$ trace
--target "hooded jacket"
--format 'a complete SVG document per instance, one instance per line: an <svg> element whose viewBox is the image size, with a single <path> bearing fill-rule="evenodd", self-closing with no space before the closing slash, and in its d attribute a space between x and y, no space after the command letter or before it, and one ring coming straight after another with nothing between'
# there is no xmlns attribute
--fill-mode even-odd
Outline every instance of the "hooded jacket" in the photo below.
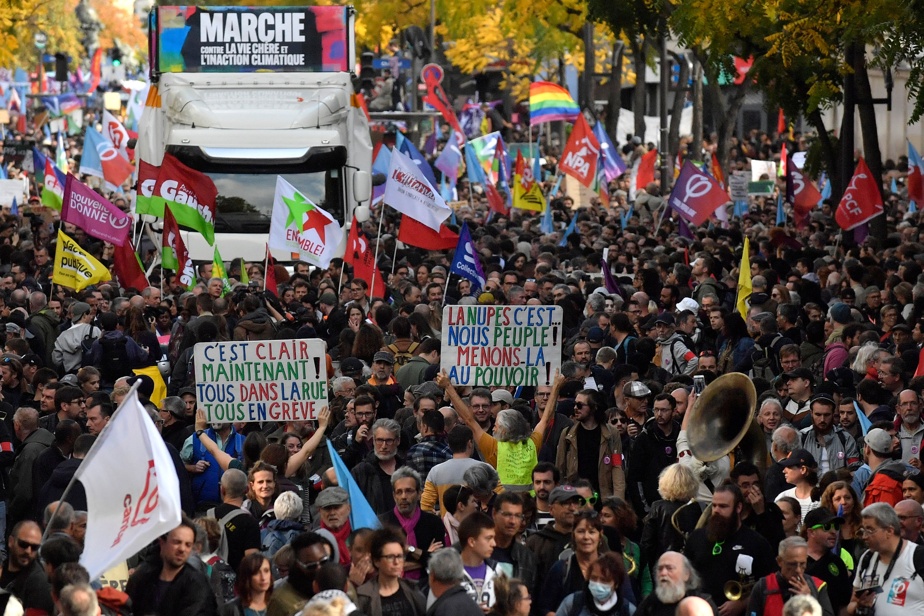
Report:
<svg viewBox="0 0 924 616"><path fill-rule="evenodd" d="M82 342L88 335L93 339L98 339L102 333L99 328L88 323L81 323L73 325L58 336L54 343L51 359L55 366L63 366L65 373L75 373L80 368L83 354Z"/></svg>
<svg viewBox="0 0 924 616"><path fill-rule="evenodd" d="M233 340L238 341L261 340L269 340L273 338L275 334L275 327L271 318L264 308L245 314L238 322L233 331Z"/></svg>

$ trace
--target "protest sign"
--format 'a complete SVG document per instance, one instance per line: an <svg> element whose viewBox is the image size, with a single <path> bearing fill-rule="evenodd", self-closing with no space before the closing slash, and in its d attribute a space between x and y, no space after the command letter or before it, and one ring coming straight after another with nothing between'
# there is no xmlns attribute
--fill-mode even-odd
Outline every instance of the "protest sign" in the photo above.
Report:
<svg viewBox="0 0 924 616"><path fill-rule="evenodd" d="M445 306L443 313L443 336L441 352L441 368L455 385L483 387L492 386L526 386L551 385L556 370L560 369L562 352L562 308L557 306Z"/></svg>
<svg viewBox="0 0 924 616"><path fill-rule="evenodd" d="M729 186L730 198L734 201L746 201L748 198L748 188L749 180L748 175L744 172L736 171L729 179Z"/></svg>
<svg viewBox="0 0 924 616"><path fill-rule="evenodd" d="M315 419L321 408L327 404L327 372L324 342L318 339L305 340L291 340L200 343L194 347L194 358L197 400L210 422L306 421Z"/></svg>

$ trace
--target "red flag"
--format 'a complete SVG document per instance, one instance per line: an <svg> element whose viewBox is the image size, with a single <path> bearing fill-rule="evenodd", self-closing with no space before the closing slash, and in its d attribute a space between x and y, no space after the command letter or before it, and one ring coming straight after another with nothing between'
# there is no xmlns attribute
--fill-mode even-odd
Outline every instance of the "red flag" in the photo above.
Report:
<svg viewBox="0 0 924 616"><path fill-rule="evenodd" d="M711 170L713 176L724 189L725 186L725 180L723 171L718 159L715 153L713 153L711 163Z"/></svg>
<svg viewBox="0 0 924 616"><path fill-rule="evenodd" d="M777 175L781 177L785 176L787 170L788 162L787 147L785 142L781 145L780 162Z"/></svg>
<svg viewBox="0 0 924 616"><path fill-rule="evenodd" d="M370 297L385 298L385 285L381 274L375 262L374 252L371 248L367 239L359 230L357 220L354 218L349 232L344 261L352 265L354 269L354 277L364 279L370 286Z"/></svg>
<svg viewBox="0 0 924 616"><path fill-rule="evenodd" d="M777 131L778 135L783 135L786 131L786 123L784 114L782 109L779 109Z"/></svg>
<svg viewBox="0 0 924 616"><path fill-rule="evenodd" d="M645 154L640 159L636 177L636 189L643 189L650 183L655 181L655 168L657 157L657 150L653 149Z"/></svg>
<svg viewBox="0 0 924 616"><path fill-rule="evenodd" d="M18 133L22 135L26 135L28 131L26 112L21 112L17 120L16 129Z"/></svg>
<svg viewBox="0 0 924 616"><path fill-rule="evenodd" d="M867 222L876 216L885 212L880 191L864 159L860 158L853 177L839 204L835 216L838 225L844 230L849 231Z"/></svg>
<svg viewBox="0 0 924 616"><path fill-rule="evenodd" d="M909 200L914 201L919 204L924 204L924 164L919 154L909 140L908 143L908 173L907 180L908 196Z"/></svg>
<svg viewBox="0 0 924 616"><path fill-rule="evenodd" d="M114 246L114 254L113 258L114 272L118 278L120 283L123 288L133 288L140 291L150 286L133 247L130 241L125 241L122 247Z"/></svg>
<svg viewBox="0 0 924 616"><path fill-rule="evenodd" d="M276 262L271 253L268 244L266 246L266 257L264 279L264 289L269 290L278 296L278 284L275 271L275 266Z"/></svg>
<svg viewBox="0 0 924 616"><path fill-rule="evenodd" d="M668 200L671 207L692 224L699 225L706 221L719 206L723 205L729 201L728 195L712 177L698 169L688 159L682 168Z"/></svg>
<svg viewBox="0 0 924 616"><path fill-rule="evenodd" d="M429 227L408 216L402 216L401 224L398 232L397 239L406 244L427 250L437 251L442 250L451 250L457 247L459 235L444 225L442 225L438 234Z"/></svg>
<svg viewBox="0 0 924 616"><path fill-rule="evenodd" d="M509 211L503 198L492 183L486 182L484 187L487 200L490 209L502 215L507 215Z"/></svg>
<svg viewBox="0 0 924 616"><path fill-rule="evenodd" d="M583 115L579 114L575 121L573 129L559 162L559 170L575 178L589 189L596 180L597 168L600 152L600 145Z"/></svg>
<svg viewBox="0 0 924 616"><path fill-rule="evenodd" d="M822 199L821 193L817 189L802 173L795 169L795 165L788 165L786 179L786 199L793 205L795 226L802 229L807 223L810 213Z"/></svg>
<svg viewBox="0 0 924 616"><path fill-rule="evenodd" d="M102 48L98 47L95 51L91 63L91 81L89 87L88 93L93 94L99 85L101 80L101 74Z"/></svg>

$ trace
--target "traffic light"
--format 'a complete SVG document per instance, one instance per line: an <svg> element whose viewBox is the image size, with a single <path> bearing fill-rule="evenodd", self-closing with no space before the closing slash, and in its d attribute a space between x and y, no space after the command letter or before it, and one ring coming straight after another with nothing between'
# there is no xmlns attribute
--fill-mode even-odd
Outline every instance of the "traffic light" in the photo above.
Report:
<svg viewBox="0 0 924 616"><path fill-rule="evenodd" d="M375 83L376 71L373 65L375 57L374 53L366 51L361 54L360 79L360 89L364 92L367 97L371 97L371 94L375 87Z"/></svg>
<svg viewBox="0 0 924 616"><path fill-rule="evenodd" d="M55 81L62 82L68 82L68 57L63 53L59 52L55 54Z"/></svg>
<svg viewBox="0 0 924 616"><path fill-rule="evenodd" d="M123 56L122 51L119 47L114 47L110 50L109 55L111 60L112 66L117 67L121 65Z"/></svg>
<svg viewBox="0 0 924 616"><path fill-rule="evenodd" d="M423 29L418 26L408 26L402 33L406 47L409 47L415 58L420 59L425 61L429 59L431 55L431 50L428 38Z"/></svg>

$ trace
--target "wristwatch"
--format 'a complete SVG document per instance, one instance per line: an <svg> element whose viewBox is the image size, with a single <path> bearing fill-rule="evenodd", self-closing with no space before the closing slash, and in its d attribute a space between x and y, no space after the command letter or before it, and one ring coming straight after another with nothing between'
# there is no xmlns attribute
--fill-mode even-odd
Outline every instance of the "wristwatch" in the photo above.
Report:
<svg viewBox="0 0 924 616"><path fill-rule="evenodd" d="M196 430L195 433L196 436L199 437L206 431L204 430Z"/></svg>
<svg viewBox="0 0 924 616"><path fill-rule="evenodd" d="M414 546L408 546L408 554L416 558L418 557L418 549Z"/></svg>

